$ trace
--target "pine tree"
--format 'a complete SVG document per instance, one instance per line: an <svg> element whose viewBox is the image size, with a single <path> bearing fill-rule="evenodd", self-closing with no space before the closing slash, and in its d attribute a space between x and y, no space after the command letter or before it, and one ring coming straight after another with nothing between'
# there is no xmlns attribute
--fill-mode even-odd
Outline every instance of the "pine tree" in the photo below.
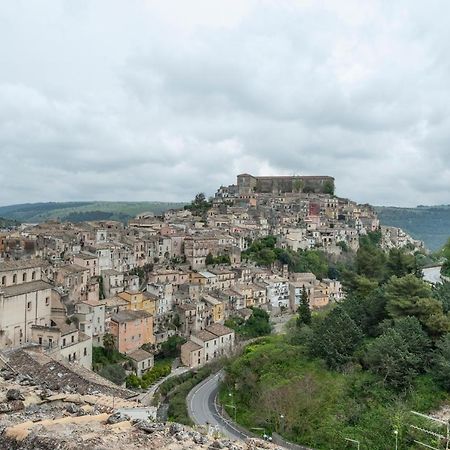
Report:
<svg viewBox="0 0 450 450"><path fill-rule="evenodd" d="M299 305L297 310L298 314L297 322L297 326L302 326L303 324L310 325L311 323L311 313L309 301L309 297L307 292L305 286L303 286Z"/></svg>

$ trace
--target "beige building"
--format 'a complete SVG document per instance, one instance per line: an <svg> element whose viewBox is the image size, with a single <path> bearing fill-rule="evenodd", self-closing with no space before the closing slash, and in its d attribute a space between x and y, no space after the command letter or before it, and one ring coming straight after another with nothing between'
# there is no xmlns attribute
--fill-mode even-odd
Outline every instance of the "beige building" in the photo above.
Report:
<svg viewBox="0 0 450 450"><path fill-rule="evenodd" d="M137 349L127 355L130 359L137 376L140 377L154 366L154 355L142 349Z"/></svg>
<svg viewBox="0 0 450 450"><path fill-rule="evenodd" d="M31 341L31 326L36 325L50 325L52 286L42 279L41 260L27 260L25 261L11 261L0 263L0 349L22 346Z"/></svg>
<svg viewBox="0 0 450 450"><path fill-rule="evenodd" d="M191 335L190 340L181 346L181 360L183 364L189 367L197 367L214 359L223 356L230 355L234 349L235 334L233 330L221 324L216 323L207 327L203 330Z"/></svg>
<svg viewBox="0 0 450 450"><path fill-rule="evenodd" d="M76 363L88 369L92 369L92 339L87 335L76 328L74 324L69 325L63 320L51 321L50 326L33 325L31 328L31 338L32 342L41 345L46 353L57 359L62 358L69 362Z"/></svg>
<svg viewBox="0 0 450 450"><path fill-rule="evenodd" d="M73 258L73 262L78 265L89 270L91 275L89 276L94 277L99 275L99 264L98 257L90 253L83 252L76 254Z"/></svg>

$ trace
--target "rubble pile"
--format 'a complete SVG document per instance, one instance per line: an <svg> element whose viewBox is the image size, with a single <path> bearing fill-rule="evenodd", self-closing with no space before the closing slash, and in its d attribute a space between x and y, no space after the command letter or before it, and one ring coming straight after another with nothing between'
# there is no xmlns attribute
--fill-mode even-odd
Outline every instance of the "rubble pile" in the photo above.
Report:
<svg viewBox="0 0 450 450"><path fill-rule="evenodd" d="M278 448L263 441L249 440L244 443L231 442L216 436L208 436L206 429L197 430L177 424L156 423L146 419L132 419L121 411L140 407L136 401L110 395L106 392L94 391L89 381L85 380L85 384L68 373L64 382L56 383L50 378L32 376L29 366L26 373L17 371L17 361L13 364L4 365L0 370L0 450L111 450L151 449L166 450L198 450L202 449L247 450L272 449ZM81 392L75 392L70 380L77 380ZM124 394L126 390L118 390ZM105 385L106 390L111 388Z"/></svg>
<svg viewBox="0 0 450 450"><path fill-rule="evenodd" d="M130 398L136 394L133 392L119 387L93 372L86 369L77 364L72 364L68 363L63 360L56 360L40 352L33 348L22 348L3 353L7 358L8 365L4 367L4 375L12 377L16 374L23 381L29 380L30 383L36 383L46 387L54 391L61 391L84 394L90 394L101 393L112 396L123 398Z"/></svg>

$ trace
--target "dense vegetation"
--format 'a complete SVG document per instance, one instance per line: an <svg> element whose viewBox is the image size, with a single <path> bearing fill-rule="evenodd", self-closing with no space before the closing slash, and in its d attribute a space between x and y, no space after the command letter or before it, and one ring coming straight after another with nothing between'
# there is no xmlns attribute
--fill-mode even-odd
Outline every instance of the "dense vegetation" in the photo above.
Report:
<svg viewBox="0 0 450 450"><path fill-rule="evenodd" d="M116 384L121 385L126 381L126 373L123 365L127 360L127 358L111 346L107 346L106 348L102 347L93 347L93 354L92 358L93 370L99 373L100 375ZM106 343L110 335L106 335Z"/></svg>
<svg viewBox="0 0 450 450"><path fill-rule="evenodd" d="M139 377L133 373L128 376L126 380L127 387L147 389L150 386L171 373L171 364L165 363L160 364L156 362L153 368L152 368L143 374L142 377Z"/></svg>
<svg viewBox="0 0 450 450"><path fill-rule="evenodd" d="M449 277L450 277L450 238L446 243L441 252L441 256L443 257L444 261L441 271L442 275Z"/></svg>
<svg viewBox="0 0 450 450"><path fill-rule="evenodd" d="M135 216L140 213L147 212L152 212L159 215L169 209L178 209L183 207L185 203L145 202L97 202L54 202L12 205L0 207L0 216L24 222L41 222L51 219L80 221L81 220L101 220L106 219L124 221Z"/></svg>
<svg viewBox="0 0 450 450"><path fill-rule="evenodd" d="M361 240L361 246L352 265L342 272L342 279L347 296L345 300L326 311L308 317L302 309L298 320L293 322L285 336L266 337L247 347L243 356L230 363L221 395L226 398L230 393L237 408L237 420L248 428L257 427L280 432L288 439L317 448L347 449L345 438L361 440L361 448L374 449L392 448L394 444L394 430L399 432L399 449L415 448L411 440L415 436L408 426L416 420L409 411L428 412L450 398L447 392L450 387L450 284L445 284L434 289L422 280L417 257L400 250L393 250L386 254L379 249L379 233L373 233ZM433 444L432 436L420 435L429 445ZM420 427L429 427L430 423L420 423Z"/></svg>
<svg viewBox="0 0 450 450"><path fill-rule="evenodd" d="M272 330L269 314L265 311L259 308L252 308L252 315L246 320L240 316L232 316L227 320L225 321L225 325L235 330L236 334L246 339L264 336L270 334Z"/></svg>
<svg viewBox="0 0 450 450"><path fill-rule="evenodd" d="M378 214L381 224L398 227L403 229L417 239L424 241L426 246L432 251L436 251L442 247L446 241L448 237L450 226L450 205L443 205L441 206L420 206L416 208L380 207L375 208Z"/></svg>
<svg viewBox="0 0 450 450"><path fill-rule="evenodd" d="M154 400L154 404L165 403L169 405L168 412L168 420L171 421L188 425L193 425L188 413L186 401L187 396L192 389L198 384L212 374L218 371L224 364L224 360L217 360L194 371L190 371L178 376L170 378L163 382L158 389L156 396Z"/></svg>
<svg viewBox="0 0 450 450"><path fill-rule="evenodd" d="M277 261L283 264L287 264L290 270L296 272L313 272L319 279L328 276L329 268L325 254L318 250L301 250L297 252L287 249L282 249L275 246L277 241L275 236L267 236L267 237L255 240L250 245L242 254L242 259L252 261L261 266L269 266Z"/></svg>

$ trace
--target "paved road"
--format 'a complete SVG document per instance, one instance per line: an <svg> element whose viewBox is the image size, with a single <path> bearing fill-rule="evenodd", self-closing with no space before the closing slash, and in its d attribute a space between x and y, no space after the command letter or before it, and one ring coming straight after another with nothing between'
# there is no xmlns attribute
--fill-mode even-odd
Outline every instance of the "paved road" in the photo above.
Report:
<svg viewBox="0 0 450 450"><path fill-rule="evenodd" d="M220 377L222 376L222 372L217 373L195 387L188 395L187 400L189 415L194 422L199 425L207 425L207 423L229 439L234 440L244 440L249 436L239 430L231 423L221 415L221 408L217 403L217 398L219 387Z"/></svg>
<svg viewBox="0 0 450 450"><path fill-rule="evenodd" d="M154 395L156 391L161 384L168 379L182 374L190 370L189 368L181 366L175 369L168 375L149 387L149 389L139 397L141 403L146 406L151 405Z"/></svg>

